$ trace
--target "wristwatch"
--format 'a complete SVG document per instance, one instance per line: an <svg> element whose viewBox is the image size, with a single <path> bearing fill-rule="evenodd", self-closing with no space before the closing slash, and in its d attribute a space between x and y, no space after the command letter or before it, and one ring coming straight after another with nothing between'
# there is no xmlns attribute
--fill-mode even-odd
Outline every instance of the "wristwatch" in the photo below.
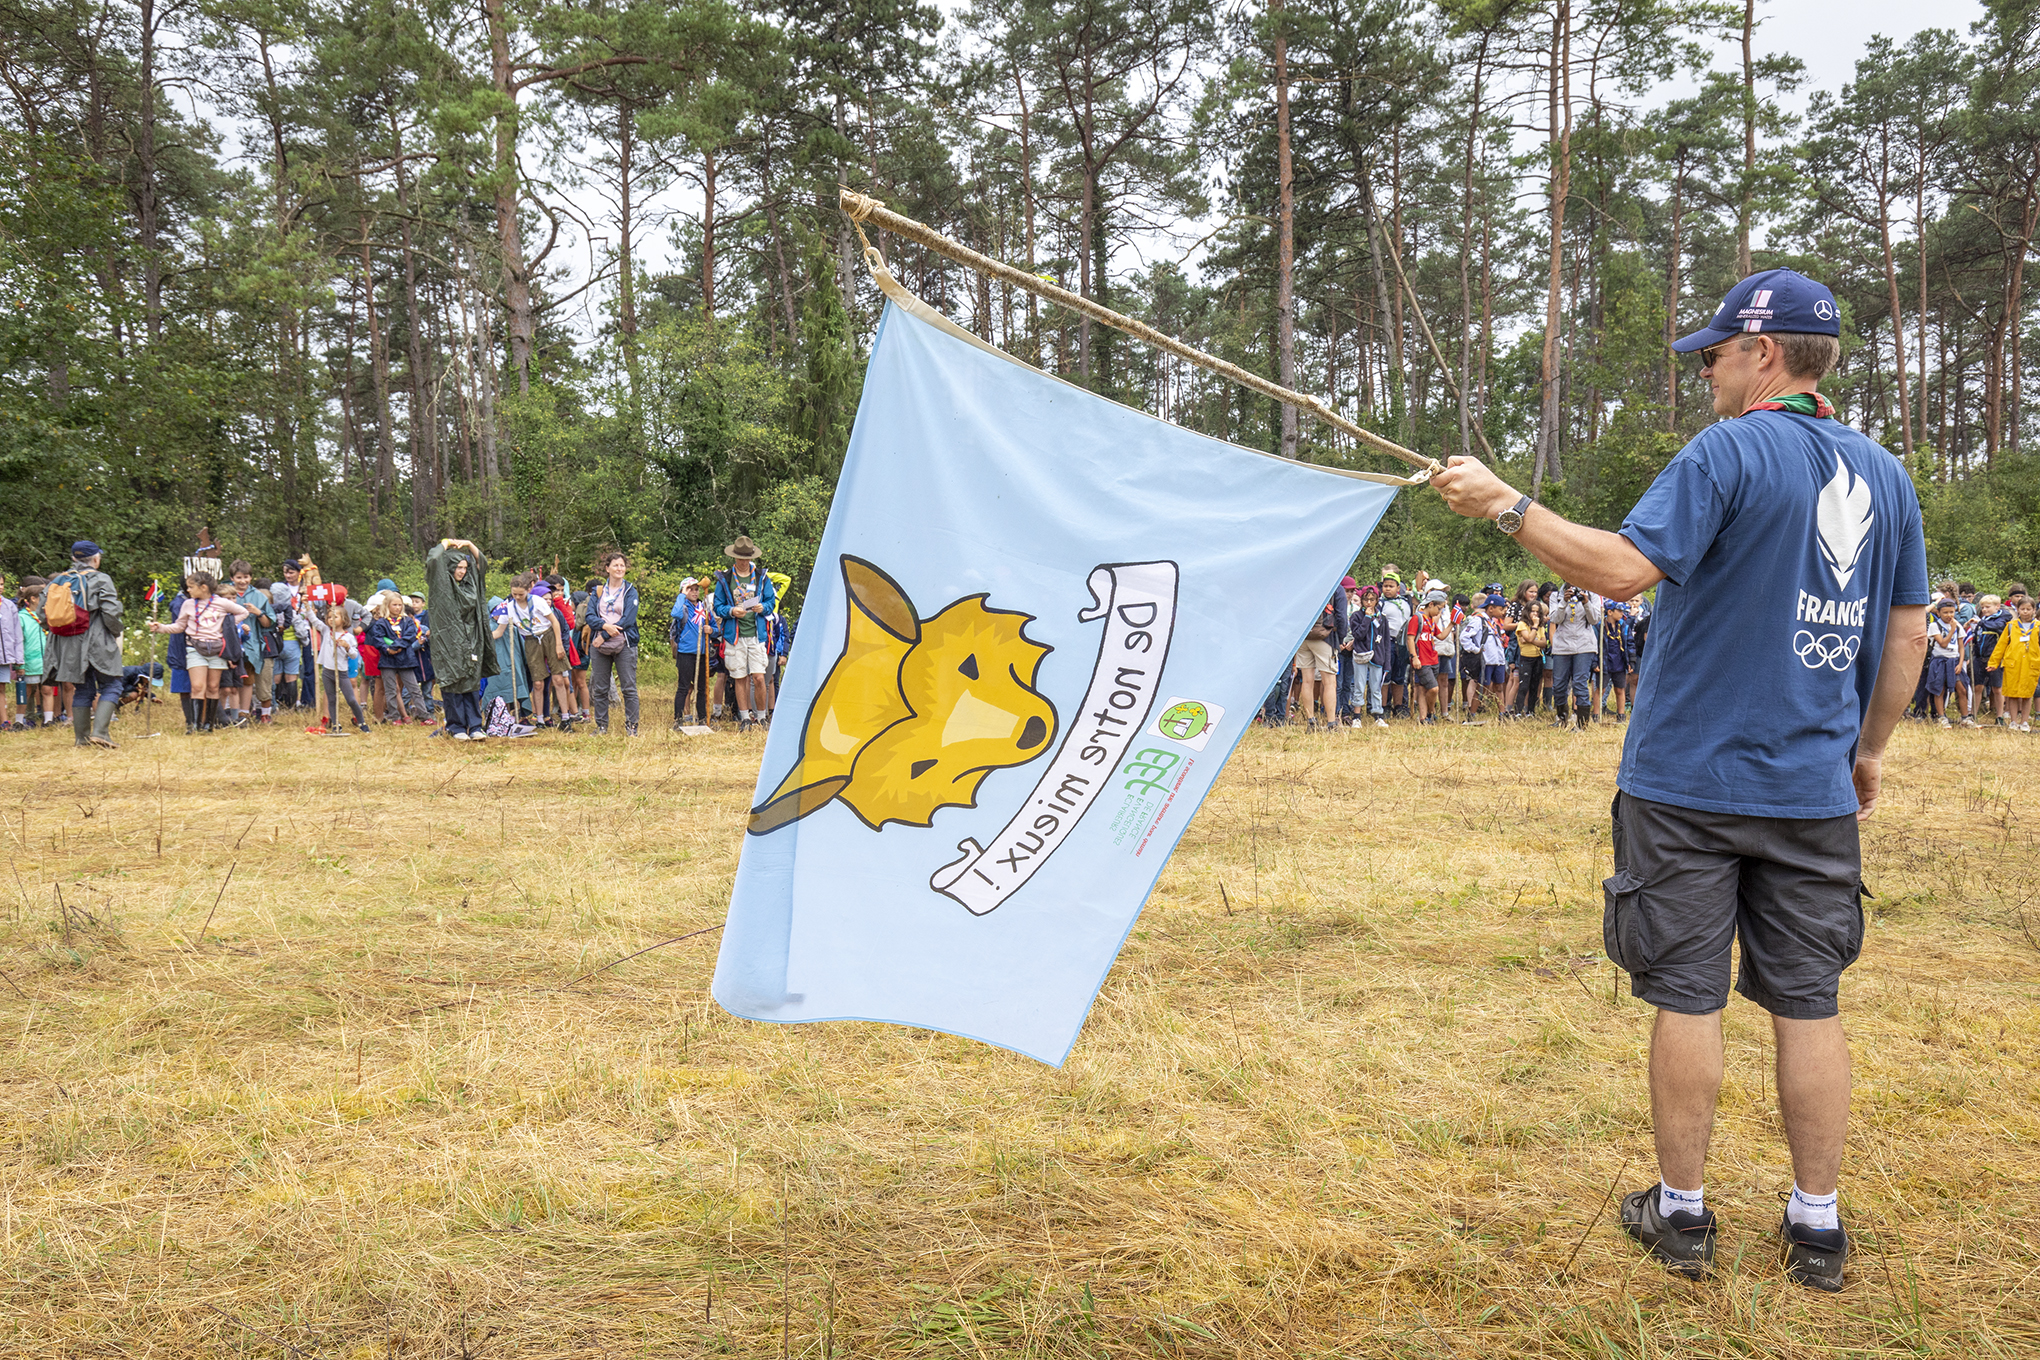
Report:
<svg viewBox="0 0 2040 1360"><path fill-rule="evenodd" d="M1517 533L1523 528L1525 514L1533 502L1532 497L1526 494L1513 506L1497 516L1495 522L1502 533L1513 535Z"/></svg>

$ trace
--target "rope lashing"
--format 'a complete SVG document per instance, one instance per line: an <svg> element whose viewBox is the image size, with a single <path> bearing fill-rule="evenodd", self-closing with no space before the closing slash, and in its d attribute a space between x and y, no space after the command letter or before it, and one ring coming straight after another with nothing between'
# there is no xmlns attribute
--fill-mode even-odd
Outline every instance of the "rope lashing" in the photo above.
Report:
<svg viewBox="0 0 2040 1360"><path fill-rule="evenodd" d="M1444 470L1440 463L1369 431L1338 414L1321 398L1294 391L1172 338L1139 321L1001 261L985 256L917 221L887 209L876 200L845 188L839 194L840 207L857 227L867 263L876 271L884 268L882 257L865 237L860 225L866 222L921 245L960 264L1086 316L1273 399L1297 407L1370 448L1400 459L1420 471L1416 483Z"/></svg>

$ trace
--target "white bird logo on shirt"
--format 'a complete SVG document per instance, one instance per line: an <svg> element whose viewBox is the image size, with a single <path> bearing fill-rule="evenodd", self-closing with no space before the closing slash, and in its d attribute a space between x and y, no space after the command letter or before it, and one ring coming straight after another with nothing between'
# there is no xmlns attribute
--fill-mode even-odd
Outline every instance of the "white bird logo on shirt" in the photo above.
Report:
<svg viewBox="0 0 2040 1360"><path fill-rule="evenodd" d="M1871 508L1871 493L1866 479L1853 478L1837 452L1835 475L1820 491L1817 509L1817 532L1823 555L1840 588L1845 589L1853 576L1875 516Z"/></svg>

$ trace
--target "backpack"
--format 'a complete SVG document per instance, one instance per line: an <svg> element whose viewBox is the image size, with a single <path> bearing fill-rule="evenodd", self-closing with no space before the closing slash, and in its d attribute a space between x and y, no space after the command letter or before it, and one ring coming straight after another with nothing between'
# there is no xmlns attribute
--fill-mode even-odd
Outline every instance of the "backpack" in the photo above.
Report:
<svg viewBox="0 0 2040 1360"><path fill-rule="evenodd" d="M53 578L48 587L44 603L44 618L50 632L54 635L68 637L85 633L91 625L92 613L79 607L85 592L85 582L82 575L76 572L60 574Z"/></svg>
<svg viewBox="0 0 2040 1360"><path fill-rule="evenodd" d="M1307 639L1311 641L1321 641L1330 638L1336 626L1336 616L1333 604L1327 603L1317 622L1311 627L1307 634Z"/></svg>
<svg viewBox="0 0 2040 1360"><path fill-rule="evenodd" d="M491 703L487 714L486 725L487 735L495 737L508 737L516 724L514 711L503 697L499 695Z"/></svg>
<svg viewBox="0 0 2040 1360"><path fill-rule="evenodd" d="M1973 642L1974 654L1980 665L1986 667L2004 629L2016 616L2001 610L1988 620L1981 617L1977 618Z"/></svg>

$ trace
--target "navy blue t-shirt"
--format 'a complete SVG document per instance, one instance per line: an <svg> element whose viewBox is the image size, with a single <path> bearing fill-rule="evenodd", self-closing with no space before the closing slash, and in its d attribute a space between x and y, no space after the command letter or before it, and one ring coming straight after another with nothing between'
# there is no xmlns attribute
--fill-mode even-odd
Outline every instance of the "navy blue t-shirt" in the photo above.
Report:
<svg viewBox="0 0 2040 1360"><path fill-rule="evenodd" d="M1858 810L1851 774L1862 720L1873 690L1892 608L1929 600L1921 515L1914 489L1900 462L1872 439L1838 422L1784 411L1759 411L1706 428L1679 453L1633 509L1620 531L1665 575L1652 616L1651 632L1617 783L1634 797L1705 811L1791 818L1828 818Z"/></svg>

